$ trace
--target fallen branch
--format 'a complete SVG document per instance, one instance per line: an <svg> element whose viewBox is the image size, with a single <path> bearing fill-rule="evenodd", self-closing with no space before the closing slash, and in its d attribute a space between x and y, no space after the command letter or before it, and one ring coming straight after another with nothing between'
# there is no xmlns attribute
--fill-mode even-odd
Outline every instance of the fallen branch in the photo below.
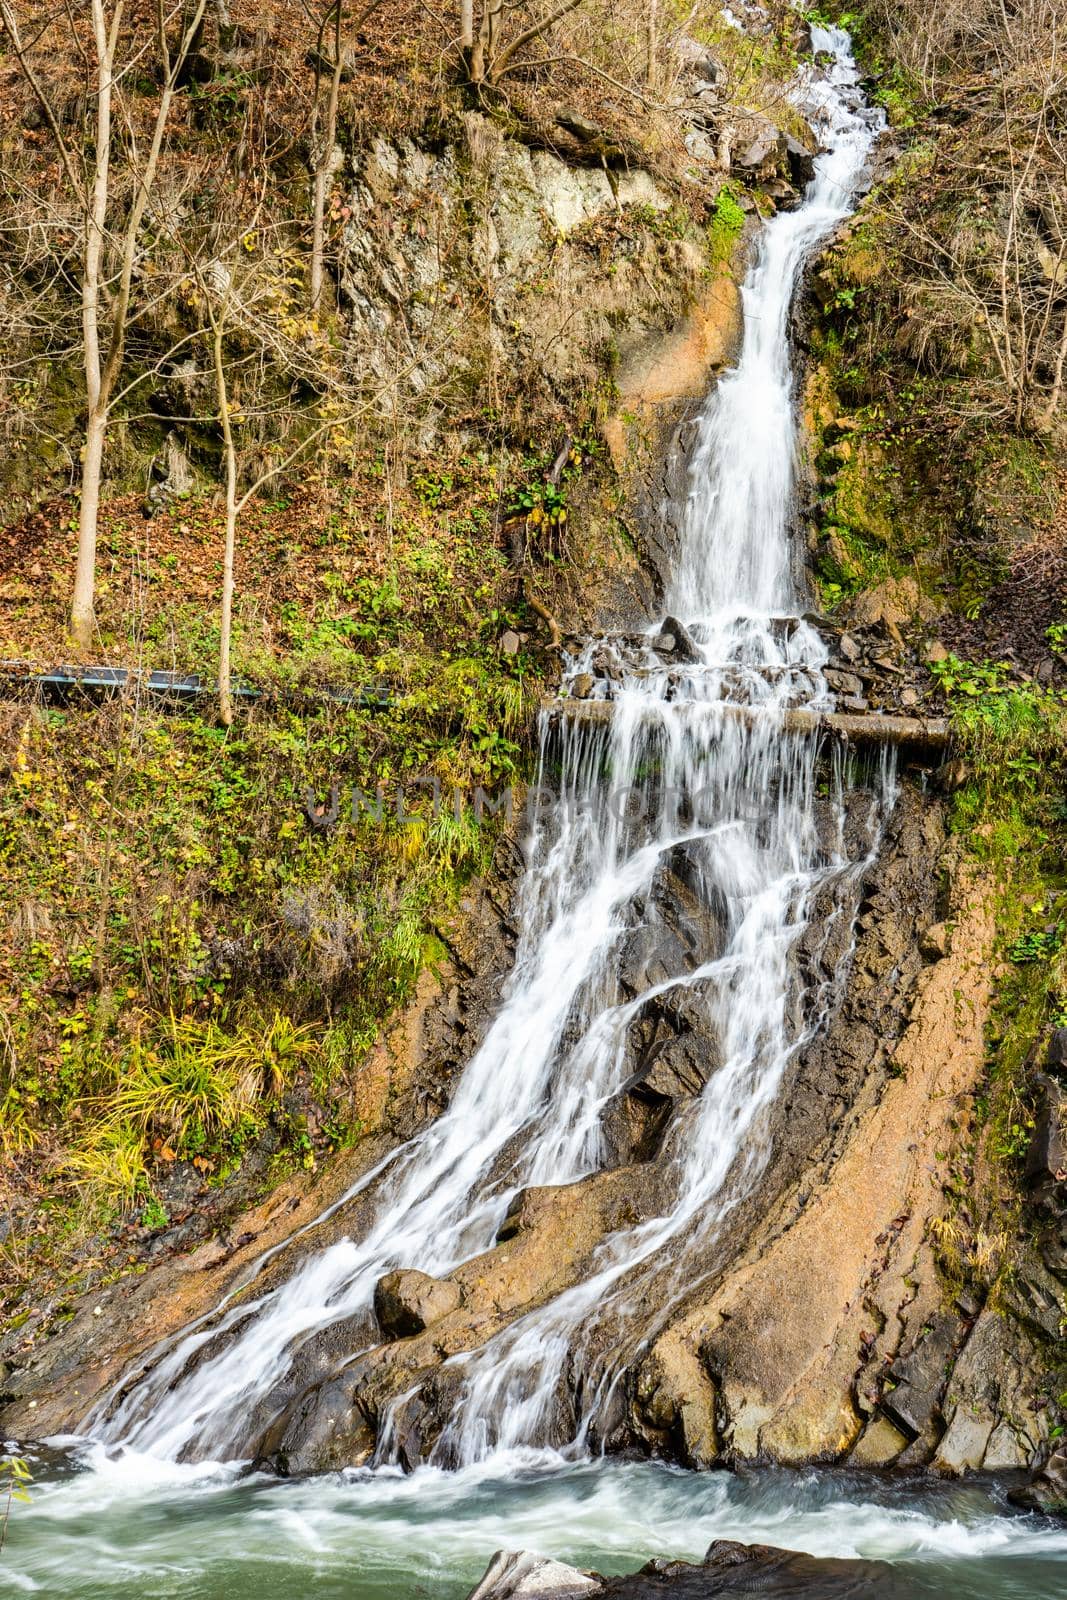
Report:
<svg viewBox="0 0 1067 1600"><path fill-rule="evenodd" d="M781 723L783 733L807 735L833 735L849 743L880 745L939 753L947 748L952 732L947 718L917 718L874 713L864 714L821 712L794 708L784 713ZM546 702L546 708L554 719L604 726L611 724L615 710L615 702L604 700L565 699ZM725 719L755 726L759 715L754 709L724 704L718 709ZM650 708L660 702L649 700Z"/></svg>

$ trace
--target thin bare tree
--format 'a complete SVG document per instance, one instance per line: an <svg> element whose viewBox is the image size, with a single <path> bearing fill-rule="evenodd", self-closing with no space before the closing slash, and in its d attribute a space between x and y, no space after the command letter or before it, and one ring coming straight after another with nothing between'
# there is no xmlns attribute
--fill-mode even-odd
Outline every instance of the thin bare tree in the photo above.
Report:
<svg viewBox="0 0 1067 1600"><path fill-rule="evenodd" d="M175 98L202 27L207 0L168 6L166 0L156 0L154 39L149 40L128 15L122 0L81 0L35 24L24 5L16 9L15 0L0 0L0 22L20 71L38 103L79 221L79 271L86 419L80 466L80 495L77 558L71 605L71 630L77 645L88 646L93 628L97 537L106 435L123 368L134 275L145 216L155 186ZM48 69L57 49L85 61L89 77L86 137L78 142L65 128L62 91ZM158 87L146 145L127 108L123 157L126 185L116 184L115 136L117 107L125 82L136 73L139 87L151 79L153 67ZM57 44L52 32L57 23L66 24L66 43ZM177 43L169 37L177 20Z"/></svg>

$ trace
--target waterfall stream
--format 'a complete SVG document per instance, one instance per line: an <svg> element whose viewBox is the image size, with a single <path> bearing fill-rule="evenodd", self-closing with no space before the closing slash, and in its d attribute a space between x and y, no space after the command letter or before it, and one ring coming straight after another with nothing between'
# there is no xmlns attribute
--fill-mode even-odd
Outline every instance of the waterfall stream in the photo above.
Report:
<svg viewBox="0 0 1067 1600"><path fill-rule="evenodd" d="M1048 1599L1061 1592L1067 1537L1040 1519L1012 1517L998 1488L821 1472L695 1473L606 1455L624 1381L687 1292L716 1268L747 1198L772 1167L773 1113L791 1066L834 1010L836 975L798 953L855 914L858 885L894 796L893 770L884 765L850 809L846 771L818 765L817 741L783 732L789 707L831 708L821 636L804 618L793 553L796 410L787 323L803 265L850 210L882 119L863 105L847 33L813 28L820 63L794 90L823 147L802 204L765 225L745 285L742 351L700 415L668 604L670 619L616 641L594 640L567 667L614 703L610 726L542 719L541 787L559 772L553 804L536 812L519 899L517 956L495 1017L438 1120L377 1165L320 1218L268 1254L218 1308L152 1350L90 1413L67 1458L47 1461L26 1516L13 1519L0 1590L92 1597L223 1595L238 1600L303 1593L369 1600L460 1599L497 1547L528 1547L608 1571L630 1570L653 1553L698 1559L712 1538L760 1540L825 1556L884 1556L899 1564L915 1594ZM365 1467L294 1483L246 1470L245 1461L302 1354L331 1329L353 1358L380 1341L372 1308L376 1280L398 1265L442 1275L490 1248L521 1191L611 1173L610 1115L632 1068L631 1036L650 1006L665 1002L699 1008L710 1057L691 1096L675 1106L656 1153L656 1207L604 1236L580 1280L443 1366L450 1400L414 1471L398 1470L405 1394L382 1420L376 1459ZM706 913L701 949L683 962L667 936L657 892L666 873L682 880ZM315 1251L315 1229L351 1210L359 1228ZM295 1239L312 1247L286 1279L278 1270Z"/></svg>
<svg viewBox="0 0 1067 1600"><path fill-rule="evenodd" d="M670 1208L604 1240L590 1276L457 1362L462 1370L461 1398L437 1445L438 1460L460 1466L502 1449L549 1444L582 1452L624 1350L638 1283L656 1275L663 1305L677 1295L697 1246L704 1247L767 1160L767 1114L789 1061L821 1019L820 996L800 993L791 955L812 895L831 881L846 895L859 863L845 851L840 776L821 818L816 802L816 743L783 734L780 717L788 706L829 707L822 638L803 618L791 570L796 409L787 326L796 283L807 258L850 209L881 119L863 105L846 33L815 29L815 45L833 64L813 71L795 92L824 144L802 204L767 223L743 289L744 331L739 363L717 386L701 418L670 603L691 636L690 663L678 670L656 653L657 624L632 648L610 687L615 709L609 737L575 727L555 750L545 721L541 762L558 753L563 766L559 798L534 831L519 909L521 933L513 972L497 1016L440 1118L350 1191L373 1201L366 1231L309 1256L280 1288L229 1305L150 1358L140 1376L89 1418L86 1431L95 1438L169 1460L239 1457L249 1413L284 1377L298 1349L322 1329L368 1310L378 1278L398 1265L441 1275L492 1244L514 1198L526 1186L570 1184L603 1165L602 1114L626 1075L626 1032L652 993L686 985L707 1009L722 1057L701 1095L674 1121L663 1156ZM619 951L636 918L654 923L654 886L665 862L679 861L721 921L719 945L695 970L668 975L658 989L630 997L619 987ZM582 1412L562 1438L552 1418L567 1356L593 1321L610 1324L615 1357L584 1376ZM592 647L570 665L572 674L597 670ZM866 846L875 847L880 807L876 803Z"/></svg>

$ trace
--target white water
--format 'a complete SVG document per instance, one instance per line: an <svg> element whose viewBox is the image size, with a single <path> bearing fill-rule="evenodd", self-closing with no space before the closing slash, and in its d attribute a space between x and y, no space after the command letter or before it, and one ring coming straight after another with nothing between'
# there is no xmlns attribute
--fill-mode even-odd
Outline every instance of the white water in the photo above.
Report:
<svg viewBox="0 0 1067 1600"><path fill-rule="evenodd" d="M901 1566L911 1595L970 1600L1061 1600L1067 1568L1067 1528L1013 1514L982 1485L920 1485L843 1473L694 1474L651 1464L604 1460L534 1472L516 1460L450 1474L423 1468L407 1476L386 1470L289 1482L259 1477L236 1480L233 1470L157 1463L133 1455L111 1460L94 1448L83 1470L46 1479L36 1463L32 1506L15 1506L0 1567L0 1596L32 1594L56 1600L278 1600L309 1594L323 1600L462 1600L498 1548L529 1548L607 1572L631 1571L653 1555L695 1560L718 1538L767 1543L816 1555L880 1557Z"/></svg>
<svg viewBox="0 0 1067 1600"><path fill-rule="evenodd" d="M669 1258L679 1279L767 1160L766 1116L790 1059L820 1020L819 996L800 1006L789 958L814 890L835 877L844 896L855 867L842 848L840 793L835 837L818 837L814 788L815 748L780 733L780 714L789 704L828 705L822 640L801 619L790 568L795 426L787 324L796 280L809 254L850 209L879 122L862 108L846 34L831 29L815 41L836 58L831 73L803 86L803 103L827 143L802 206L771 221L744 286L745 329L739 365L722 380L702 419L672 603L701 646L702 661L672 672L646 644L616 686L606 783L601 745L576 731L564 740L561 804L534 834L520 908L521 937L508 991L483 1045L466 1068L446 1114L352 1191L372 1200L366 1231L310 1256L280 1288L228 1306L149 1359L144 1376L88 1420L92 1436L164 1459L233 1458L248 1447L248 1414L284 1377L296 1351L314 1333L369 1308L376 1279L398 1264L440 1274L491 1245L513 1197L529 1184L565 1184L594 1171L602 1159L600 1114L626 1074L625 1032L642 1004L621 994L616 971L622 942L671 853L682 849L711 902L725 906L723 948L694 973L673 974L667 985L696 984L721 1040L723 1064L670 1135L671 1209L605 1242L591 1277L465 1359L463 1398L437 1449L441 1460L460 1465L517 1445L559 1443L553 1423L564 1360L589 1319L611 1315L623 1344L636 1281ZM570 1443L580 1452L614 1367L600 1368ZM723 711L730 703L755 713L747 724ZM640 778L655 756L657 775Z"/></svg>

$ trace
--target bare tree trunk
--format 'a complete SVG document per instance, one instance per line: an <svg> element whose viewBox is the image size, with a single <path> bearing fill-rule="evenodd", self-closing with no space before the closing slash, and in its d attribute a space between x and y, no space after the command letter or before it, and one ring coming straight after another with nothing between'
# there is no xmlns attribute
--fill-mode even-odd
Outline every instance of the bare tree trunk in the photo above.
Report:
<svg viewBox="0 0 1067 1600"><path fill-rule="evenodd" d="M98 407L89 413L82 464L77 559L71 609L71 631L75 642L82 650L91 644L94 616L95 566L104 445L107 421L105 412Z"/></svg>
<svg viewBox="0 0 1067 1600"><path fill-rule="evenodd" d="M473 9L473 0L460 0L460 47L465 60L469 62L474 40Z"/></svg>
<svg viewBox="0 0 1067 1600"><path fill-rule="evenodd" d="M71 630L77 646L87 648L92 637L97 533L104 444L107 417L99 323L102 267L110 178L112 103L114 49L122 10L121 0L116 7L109 31L102 0L92 0L92 19L97 71L93 182L86 215L81 297L84 363L88 417L82 465L77 562L71 612Z"/></svg>
<svg viewBox="0 0 1067 1600"><path fill-rule="evenodd" d="M334 169L338 108L342 70L341 44L343 0L336 0L333 10L334 28L333 52L334 58L327 108L325 129L319 146L314 180L312 250L310 270L310 304L313 312L317 311L321 300L324 280L325 218L326 202Z"/></svg>
<svg viewBox="0 0 1067 1600"><path fill-rule="evenodd" d="M648 90L655 91L657 77L657 62L659 42L658 25L659 0L648 0L648 9L646 29L646 49L645 82Z"/></svg>
<svg viewBox="0 0 1067 1600"><path fill-rule="evenodd" d="M220 705L220 719L226 728L233 724L231 657L232 618L234 588L234 569L237 515L237 465L223 349L225 312L212 315L214 365L220 424L222 428L226 471L225 528L220 628L218 686Z"/></svg>

